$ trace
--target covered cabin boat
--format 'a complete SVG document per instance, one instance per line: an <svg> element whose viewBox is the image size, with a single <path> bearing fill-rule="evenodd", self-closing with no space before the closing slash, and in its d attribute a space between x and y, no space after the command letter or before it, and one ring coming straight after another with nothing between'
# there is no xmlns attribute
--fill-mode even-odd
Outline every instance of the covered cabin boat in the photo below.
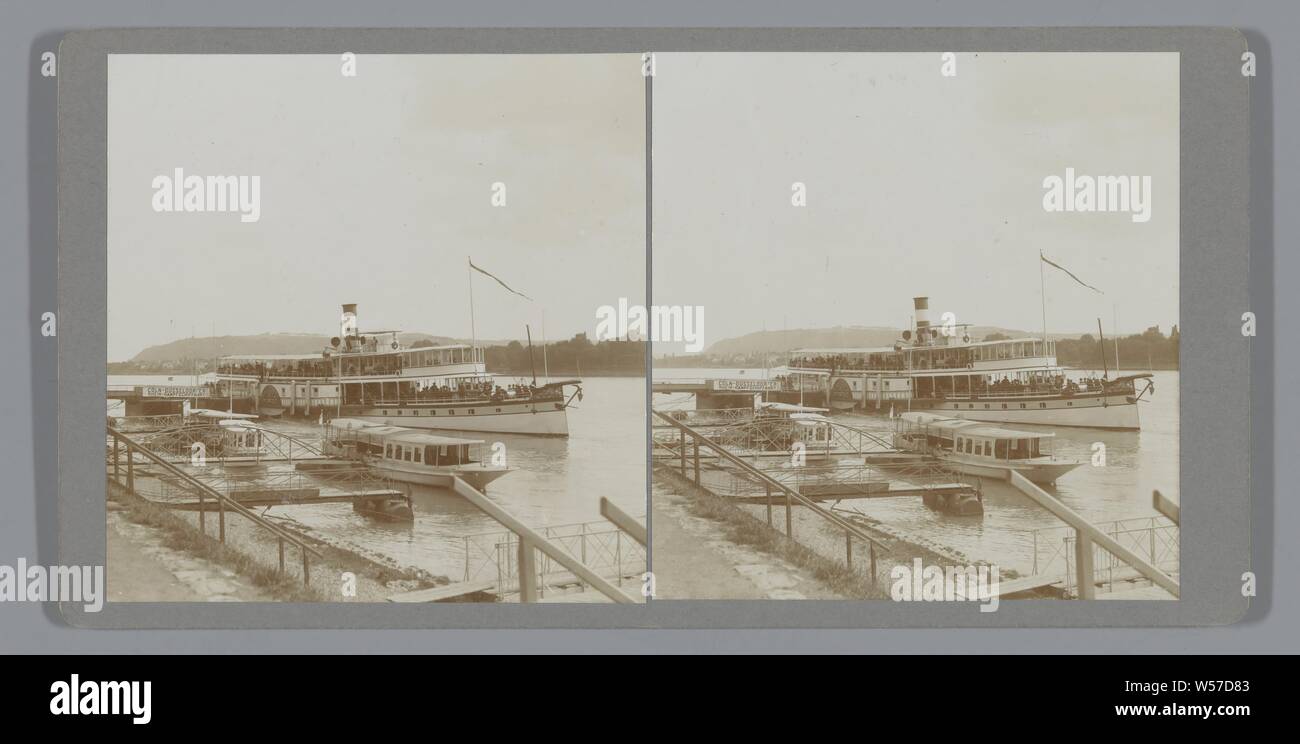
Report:
<svg viewBox="0 0 1300 744"><path fill-rule="evenodd" d="M1055 457L1052 452L1053 433L1008 429L979 422L919 412L906 412L897 419L894 443L897 448L929 454L941 460L948 469L967 474L1009 479L1011 471L1018 472L1034 482L1050 483L1082 463L1078 461Z"/></svg>
<svg viewBox="0 0 1300 744"><path fill-rule="evenodd" d="M453 477L459 477L481 491L491 481L509 472L507 467L490 465L483 458L484 440L444 436L402 427L369 423L364 420L334 419L327 425L324 444L325 453L361 460L382 476L401 481L440 487L450 486Z"/></svg>

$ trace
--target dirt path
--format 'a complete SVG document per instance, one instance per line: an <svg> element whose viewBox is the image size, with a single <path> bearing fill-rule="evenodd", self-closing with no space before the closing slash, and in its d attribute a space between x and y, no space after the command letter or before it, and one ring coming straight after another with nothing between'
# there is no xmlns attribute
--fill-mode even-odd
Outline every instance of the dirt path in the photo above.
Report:
<svg viewBox="0 0 1300 744"><path fill-rule="evenodd" d="M229 601L272 601L271 597L252 585L232 571L209 561L193 557L167 547L164 542L165 534L161 529L131 522L109 504L107 536L107 576L108 602L206 602Z"/></svg>
<svg viewBox="0 0 1300 744"><path fill-rule="evenodd" d="M654 515L652 560L656 583L655 599L838 599L842 597L824 586L806 571L778 557L733 542L727 538L725 528L714 521L694 516L687 509L685 498L662 487L656 487L653 496Z"/></svg>

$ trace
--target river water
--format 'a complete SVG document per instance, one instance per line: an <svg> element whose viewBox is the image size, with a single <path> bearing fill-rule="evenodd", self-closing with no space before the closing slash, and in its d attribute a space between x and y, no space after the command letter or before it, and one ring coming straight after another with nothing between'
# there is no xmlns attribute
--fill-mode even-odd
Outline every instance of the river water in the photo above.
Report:
<svg viewBox="0 0 1300 744"><path fill-rule="evenodd" d="M644 378L591 378L584 381L584 400L569 412L570 438L562 439L490 434L487 439L506 443L509 466L517 470L489 485L487 495L533 528L599 520L598 499L604 495L633 516L646 514ZM1141 406L1141 432L1113 432L1063 427L1031 427L1056 433L1055 454L1090 462L1096 441L1106 444L1106 467L1081 466L1065 476L1049 491L1094 523L1153 516L1151 493L1154 488L1177 502L1179 498L1178 372L1155 372L1156 394ZM386 523L359 516L346 503L283 507L284 512L308 526L406 564L459 580L465 569L465 535L503 532L497 523L445 489L413 486L414 524ZM1034 529L1058 527L1061 522L1009 486L985 479L984 486L985 514L981 517L951 516L926 508L917 497L845 501L839 507L852 508L895 529L963 553L972 560L984 560L1028 574L1034 560ZM657 369L655 379L725 377L762 378L763 370L711 369ZM166 376L110 376L109 385L192 384L189 374L170 379ZM836 416L855 426L888 434L892 427L886 416L845 414ZM298 419L267 423L308 437L318 435L318 426ZM690 395L655 396L656 407L693 407Z"/></svg>
<svg viewBox="0 0 1300 744"><path fill-rule="evenodd" d="M1179 379L1177 371L1156 371L1154 395L1140 405L1141 431L1121 432L1074 428L1015 425L1014 428L1055 432L1054 454L1086 462L1045 489L1095 524L1157 515L1150 503L1153 488L1175 501L1179 501ZM893 528L963 553L972 560L987 561L1028 574L1034 565L1034 529L1060 527L1060 521L1006 483L983 479L985 514L981 517L950 516L925 507L917 497L841 501L839 507L854 509ZM727 377L763 378L763 370L711 369L655 369L655 380ZM853 426L885 433L893 431L886 415L836 414L835 418ZM688 395L655 395L655 406L664 408L694 406ZM1091 465L1095 442L1105 443L1106 461L1104 468ZM1047 549L1040 545L1040 556L1046 557ZM1039 534L1041 538L1060 536Z"/></svg>
<svg viewBox="0 0 1300 744"><path fill-rule="evenodd" d="M629 378L588 378L583 381L584 398L568 411L569 438L557 438L467 433L459 436L505 442L508 466L516 470L488 485L487 495L530 527L537 528L600 520L599 501L602 495L636 518L646 514L645 379ZM461 498L444 489L413 485L414 524L382 522L359 515L347 504L295 505L276 509L315 530L394 559L401 565L418 567L460 581L465 570L465 535L505 532L503 527ZM109 376L109 385L192 384L192 376ZM308 438L319 438L320 428L314 422L286 419L260 422Z"/></svg>

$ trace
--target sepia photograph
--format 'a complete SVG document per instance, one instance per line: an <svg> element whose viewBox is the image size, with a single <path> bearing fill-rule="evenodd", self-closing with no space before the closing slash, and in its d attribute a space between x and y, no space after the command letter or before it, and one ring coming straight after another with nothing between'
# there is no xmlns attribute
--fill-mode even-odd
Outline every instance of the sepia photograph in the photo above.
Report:
<svg viewBox="0 0 1300 744"><path fill-rule="evenodd" d="M108 68L107 569L109 602L641 602L646 564L645 341L598 336L598 310L623 297L641 304L646 288L646 84L640 54L361 55L110 55Z"/></svg>
<svg viewBox="0 0 1300 744"><path fill-rule="evenodd" d="M1178 599L1179 595L1179 55L1175 53L935 53L657 54L654 106L654 302L686 316L708 317L707 334L658 334L653 345L653 550L658 599L878 599L898 602L971 601L992 612L1002 599Z"/></svg>

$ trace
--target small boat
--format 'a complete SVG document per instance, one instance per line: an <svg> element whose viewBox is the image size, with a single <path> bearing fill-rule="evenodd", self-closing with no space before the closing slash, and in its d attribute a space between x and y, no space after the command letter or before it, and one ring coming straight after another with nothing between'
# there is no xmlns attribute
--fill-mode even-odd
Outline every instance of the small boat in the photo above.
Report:
<svg viewBox="0 0 1300 744"><path fill-rule="evenodd" d="M945 417L923 412L904 412L896 420L894 444L898 449L926 454L939 459L945 468L959 473L1008 480L1014 470L1035 483L1051 483L1080 465L1081 461L1056 457L1051 453L1052 433L1007 429L975 421Z"/></svg>
<svg viewBox="0 0 1300 744"><path fill-rule="evenodd" d="M353 502L353 511L371 518L394 522L412 522L414 518L414 513L408 493L404 498L394 498L390 496L382 496L358 499Z"/></svg>
<svg viewBox="0 0 1300 744"><path fill-rule="evenodd" d="M832 435L831 422L826 416L830 409L777 402L759 402L755 404L753 428L757 436L759 449L769 450L775 448L788 455L796 444L802 445L805 460L822 460L838 454L846 454L836 450Z"/></svg>
<svg viewBox="0 0 1300 744"><path fill-rule="evenodd" d="M245 421L249 416L240 416L236 418L218 417L217 425L223 433L223 445L221 451L221 459L227 469L236 470L262 468L261 458L264 453L264 440L263 431L256 425Z"/></svg>
<svg viewBox="0 0 1300 744"><path fill-rule="evenodd" d="M479 490L484 490L488 483L508 473L510 468L488 464L482 457L484 442L480 440L443 436L407 428L372 423L356 419L340 418L327 423L322 450L323 454L353 459L363 462L377 475L397 481L439 487L449 487L456 476Z"/></svg>

